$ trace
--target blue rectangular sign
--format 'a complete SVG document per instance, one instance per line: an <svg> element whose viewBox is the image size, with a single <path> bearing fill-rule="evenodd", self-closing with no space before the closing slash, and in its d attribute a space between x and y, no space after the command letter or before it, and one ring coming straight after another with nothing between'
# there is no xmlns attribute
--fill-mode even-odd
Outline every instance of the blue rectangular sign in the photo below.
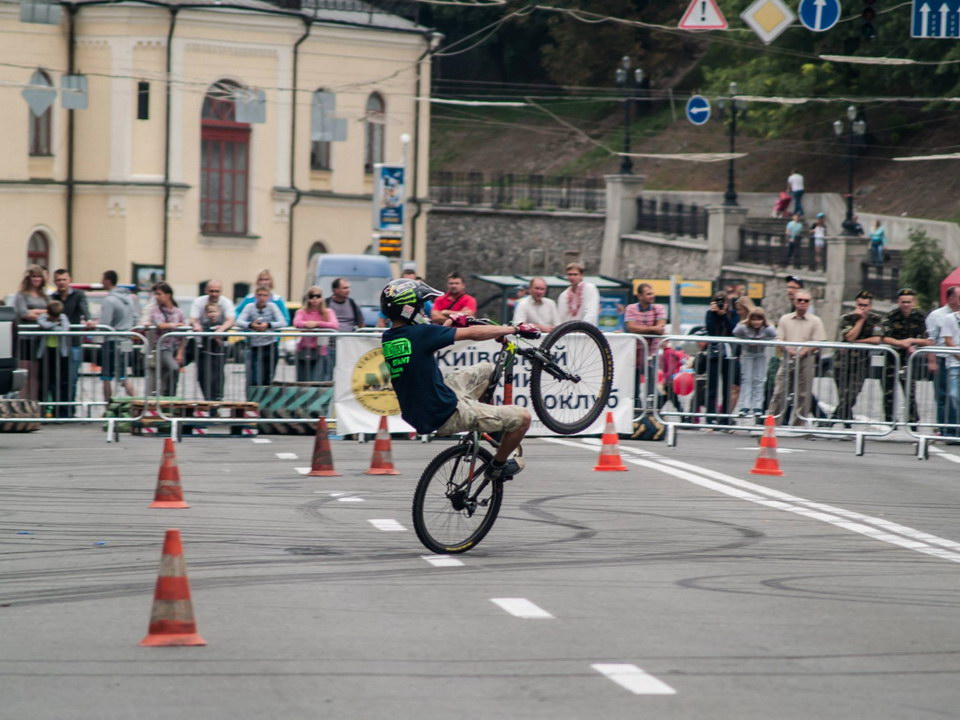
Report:
<svg viewBox="0 0 960 720"><path fill-rule="evenodd" d="M915 38L960 38L960 0L913 0L912 9L912 25L911 36Z"/></svg>
<svg viewBox="0 0 960 720"><path fill-rule="evenodd" d="M405 168L401 166L378 165L378 185L376 199L376 230L383 232L403 233L404 216Z"/></svg>

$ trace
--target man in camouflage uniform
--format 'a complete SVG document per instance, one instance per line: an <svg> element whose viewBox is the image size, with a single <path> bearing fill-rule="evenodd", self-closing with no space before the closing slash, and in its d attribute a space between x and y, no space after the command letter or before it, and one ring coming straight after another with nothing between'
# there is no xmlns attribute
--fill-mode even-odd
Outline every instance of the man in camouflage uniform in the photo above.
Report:
<svg viewBox="0 0 960 720"><path fill-rule="evenodd" d="M863 349L840 350L834 354L834 377L838 390L838 404L833 415L833 419L848 421L853 418L853 410L864 382L869 374L871 354L866 346L877 345L881 343L881 327L884 319L881 314L872 310L873 294L865 290L857 294L855 301L855 310L841 318L838 336L838 342L862 344ZM850 422L845 422L845 427L850 427Z"/></svg>
<svg viewBox="0 0 960 720"><path fill-rule="evenodd" d="M907 365L909 357L917 347L929 345L931 341L927 337L925 316L916 306L916 292L908 287L898 291L897 307L888 313L882 324L882 343L893 346L900 358L900 385L906 396L908 391L906 379ZM891 422L894 417L894 404L896 372L892 362L888 361L884 368L884 410L886 421ZM909 394L911 398L908 413L908 422L915 425L918 421L918 416L915 393L916 378L914 374L909 390Z"/></svg>

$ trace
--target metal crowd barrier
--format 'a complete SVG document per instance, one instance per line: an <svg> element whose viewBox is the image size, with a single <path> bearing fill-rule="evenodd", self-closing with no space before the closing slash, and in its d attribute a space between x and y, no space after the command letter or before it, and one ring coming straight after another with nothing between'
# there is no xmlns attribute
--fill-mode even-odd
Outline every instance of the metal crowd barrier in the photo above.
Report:
<svg viewBox="0 0 960 720"><path fill-rule="evenodd" d="M17 422L62 423L107 422L108 442L114 440L117 422L141 419L137 417L110 418L94 411L108 406L103 390L103 377L109 374L119 383L122 377L134 394L146 397L145 376L146 359L151 346L143 333L131 331L116 331L102 324L90 329L84 325L72 326L70 331L52 331L29 329L37 326L21 325L18 329L18 352L21 365L28 370L27 382L20 394L20 399L36 401L40 410L36 417L19 416L10 419ZM100 342L92 342L92 335Z"/></svg>
<svg viewBox="0 0 960 720"><path fill-rule="evenodd" d="M235 434L254 434L261 425L315 424L318 416L314 410L325 406L328 411L325 417L330 421L337 339L344 337L370 337L370 332L343 333L327 330L280 329L275 331L259 332L232 330L226 333L182 331L165 332L156 339L156 356L161 359L152 363L152 385L156 390L153 407L148 410L150 416L170 423L172 437L179 441L185 429L194 434L206 434L218 426ZM316 347L300 349L302 339L317 339ZM172 362L181 351L186 361L184 365Z"/></svg>
<svg viewBox="0 0 960 720"><path fill-rule="evenodd" d="M917 458L929 459L929 446L936 441L960 443L960 348L934 347L919 347L910 355L898 383L904 398L904 413L907 432L917 439Z"/></svg>
<svg viewBox="0 0 960 720"><path fill-rule="evenodd" d="M663 335L646 374L656 380L663 363L663 348L669 345L694 358L680 372L691 376L674 384L674 376L661 378L660 388L655 395L647 392L642 400L646 410L667 427L667 445L676 446L678 429L759 430L765 415L772 414L779 423L797 432L854 437L857 455L863 454L865 439L886 436L896 429L898 416L892 403L884 400L884 378L901 372L899 357L891 346L850 343L797 343L775 340L748 340L732 337ZM804 357L796 358L786 349L806 350ZM749 347L762 349L761 353L751 353Z"/></svg>

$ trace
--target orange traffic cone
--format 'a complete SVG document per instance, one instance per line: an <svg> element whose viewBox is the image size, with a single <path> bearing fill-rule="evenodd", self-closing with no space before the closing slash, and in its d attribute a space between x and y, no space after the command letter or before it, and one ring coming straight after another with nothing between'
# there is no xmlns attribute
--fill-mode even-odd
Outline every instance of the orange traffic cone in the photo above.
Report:
<svg viewBox="0 0 960 720"><path fill-rule="evenodd" d="M154 502L149 505L150 508L186 508L190 507L184 500L180 483L180 475L176 460L173 440L168 437L165 441L161 465L159 470Z"/></svg>
<svg viewBox="0 0 960 720"><path fill-rule="evenodd" d="M375 440L372 461L371 465L366 474L373 475L399 475L400 473L395 468L392 461L391 441L388 429L386 416L381 416L380 424Z"/></svg>
<svg viewBox="0 0 960 720"><path fill-rule="evenodd" d="M148 634L138 645L143 646L185 646L206 645L206 641L198 634L194 617L180 534L179 529L168 529L166 532L149 627Z"/></svg>
<svg viewBox="0 0 960 720"><path fill-rule="evenodd" d="M316 431L313 453L312 466L308 476L317 477L341 476L339 472L335 472L327 427L324 417L320 416L318 420Z"/></svg>
<svg viewBox="0 0 960 720"><path fill-rule="evenodd" d="M764 424L764 430L760 440L760 450L754 466L750 473L755 474L778 476L784 475L777 458L777 442L775 432L775 423L772 415L767 415Z"/></svg>
<svg viewBox="0 0 960 720"><path fill-rule="evenodd" d="M602 437L602 441L600 453L597 465L592 469L595 471L625 471L628 469L623 463L620 454L618 440L618 435L614 426L613 413L608 410L606 418L606 426Z"/></svg>

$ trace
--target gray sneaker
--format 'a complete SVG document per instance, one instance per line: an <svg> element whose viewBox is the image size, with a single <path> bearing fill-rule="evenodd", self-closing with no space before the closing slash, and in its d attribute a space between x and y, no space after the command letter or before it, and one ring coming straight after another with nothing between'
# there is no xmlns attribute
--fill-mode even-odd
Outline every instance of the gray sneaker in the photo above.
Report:
<svg viewBox="0 0 960 720"><path fill-rule="evenodd" d="M520 457L515 457L507 460L501 468L495 468L490 464L485 471L485 477L493 479L499 478L503 482L511 479L517 474L522 471L525 465L525 461Z"/></svg>

